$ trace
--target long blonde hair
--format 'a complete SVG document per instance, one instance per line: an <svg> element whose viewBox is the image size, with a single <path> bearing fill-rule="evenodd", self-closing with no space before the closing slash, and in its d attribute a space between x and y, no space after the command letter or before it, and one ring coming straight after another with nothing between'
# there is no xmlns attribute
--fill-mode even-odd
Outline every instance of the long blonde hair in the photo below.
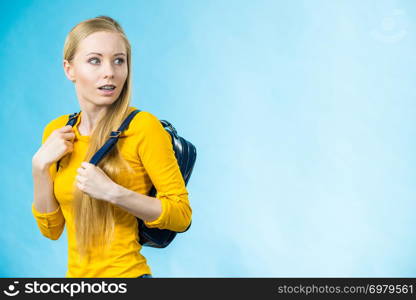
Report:
<svg viewBox="0 0 416 300"><path fill-rule="evenodd" d="M65 41L63 55L66 60L72 62L77 50L79 43L85 38L91 34L99 31L116 32L121 36L125 44L127 55L128 74L123 88L118 99L112 104L108 108L105 114L98 120L96 125L90 136L88 149L84 161L89 161L99 148L108 140L110 132L118 129L122 122L128 116L131 99L131 46L122 28L116 21L109 17L105 16L100 16L95 18L89 19L78 24L70 31ZM104 248L108 246L113 238L114 230L114 206L110 202L95 199L91 197L77 188L76 184L74 184L74 201L73 210L75 223L76 237L76 241L80 257L87 257L91 249L96 248ZM98 165L113 181L120 173L122 169L129 171L132 170L128 163L124 160L120 153L117 143Z"/></svg>

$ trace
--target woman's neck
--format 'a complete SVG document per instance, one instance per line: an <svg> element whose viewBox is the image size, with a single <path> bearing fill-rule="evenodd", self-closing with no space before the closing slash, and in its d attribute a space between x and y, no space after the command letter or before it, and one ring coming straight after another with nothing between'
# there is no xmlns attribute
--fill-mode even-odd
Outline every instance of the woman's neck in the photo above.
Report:
<svg viewBox="0 0 416 300"><path fill-rule="evenodd" d="M97 107L93 108L83 107L81 105L82 116L80 122L78 126L78 129L81 135L89 136L90 135L101 116L100 115L105 113L107 109L106 107Z"/></svg>

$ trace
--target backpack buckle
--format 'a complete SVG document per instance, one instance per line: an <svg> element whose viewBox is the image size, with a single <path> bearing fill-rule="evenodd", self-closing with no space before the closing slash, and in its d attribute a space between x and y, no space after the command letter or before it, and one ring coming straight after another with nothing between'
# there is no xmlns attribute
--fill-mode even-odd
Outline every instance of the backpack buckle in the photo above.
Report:
<svg viewBox="0 0 416 300"><path fill-rule="evenodd" d="M110 134L110 138L117 138L121 135L121 131L112 131Z"/></svg>

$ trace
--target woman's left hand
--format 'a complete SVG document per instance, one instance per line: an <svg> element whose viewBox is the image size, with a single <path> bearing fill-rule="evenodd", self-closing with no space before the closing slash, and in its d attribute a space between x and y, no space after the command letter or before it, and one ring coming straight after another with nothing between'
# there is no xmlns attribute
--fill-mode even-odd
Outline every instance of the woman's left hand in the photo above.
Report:
<svg viewBox="0 0 416 300"><path fill-rule="evenodd" d="M82 191L86 193L93 198L106 201L111 202L117 190L117 184L105 174L103 170L96 166L90 163L86 162L82 162L80 168L77 169L76 183L78 188Z"/></svg>

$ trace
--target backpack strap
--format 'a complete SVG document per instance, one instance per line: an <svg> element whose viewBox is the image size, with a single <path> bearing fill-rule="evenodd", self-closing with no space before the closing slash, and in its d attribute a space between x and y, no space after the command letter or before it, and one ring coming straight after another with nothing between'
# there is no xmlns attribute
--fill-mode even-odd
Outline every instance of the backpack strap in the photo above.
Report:
<svg viewBox="0 0 416 300"><path fill-rule="evenodd" d="M135 115L141 111L139 110L133 110L123 122L117 131L113 131L110 133L110 137L107 141L94 155L91 159L90 162L92 164L97 165L102 159L112 148L117 142L121 134L128 126Z"/></svg>
<svg viewBox="0 0 416 300"><path fill-rule="evenodd" d="M110 137L107 141L94 155L91 159L90 163L97 165L102 159L111 149L117 142L120 135L129 125L134 116L142 110L133 110L123 122L117 131L113 131L110 133ZM75 126L77 119L81 112L77 112L79 113L74 113L70 115L66 125ZM57 163L57 170L58 172L60 159Z"/></svg>
<svg viewBox="0 0 416 300"><path fill-rule="evenodd" d="M69 117L68 122L65 124L68 125L74 126L77 121L79 114L80 116L81 110L80 112L71 114Z"/></svg>
<svg viewBox="0 0 416 300"><path fill-rule="evenodd" d="M67 125L65 126L70 125L73 127L77 121L78 117L81 112L81 111L79 112L77 114L77 112L70 115L68 120L66 124ZM59 169L60 160L58 160L56 164L56 171L60 170Z"/></svg>

